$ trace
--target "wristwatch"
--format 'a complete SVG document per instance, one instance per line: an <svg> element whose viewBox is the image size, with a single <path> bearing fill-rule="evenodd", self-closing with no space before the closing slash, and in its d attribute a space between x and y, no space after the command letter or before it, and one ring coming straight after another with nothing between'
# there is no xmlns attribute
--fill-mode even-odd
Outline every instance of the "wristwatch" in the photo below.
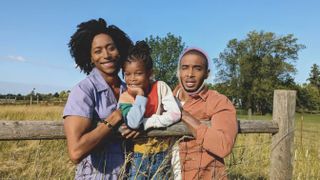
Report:
<svg viewBox="0 0 320 180"><path fill-rule="evenodd" d="M112 129L113 127L113 125L107 121L105 120L101 122L106 125L108 128Z"/></svg>

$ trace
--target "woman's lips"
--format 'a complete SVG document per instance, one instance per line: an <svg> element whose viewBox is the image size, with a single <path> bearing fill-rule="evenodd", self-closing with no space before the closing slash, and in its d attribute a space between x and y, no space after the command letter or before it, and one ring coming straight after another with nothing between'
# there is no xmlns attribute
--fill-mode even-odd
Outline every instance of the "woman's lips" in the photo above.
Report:
<svg viewBox="0 0 320 180"><path fill-rule="evenodd" d="M114 61L111 61L107 62L101 63L101 65L107 68L113 67L115 65Z"/></svg>

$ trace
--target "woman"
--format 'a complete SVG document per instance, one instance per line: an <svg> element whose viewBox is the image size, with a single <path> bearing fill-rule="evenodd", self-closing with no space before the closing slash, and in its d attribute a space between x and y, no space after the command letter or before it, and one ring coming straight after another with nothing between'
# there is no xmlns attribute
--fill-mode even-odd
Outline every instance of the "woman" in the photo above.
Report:
<svg viewBox="0 0 320 180"><path fill-rule="evenodd" d="M66 134L69 157L77 166L75 179L119 179L120 170L124 162L124 156L122 144L122 140L116 139L111 137L112 131L120 123L122 118L120 110L117 110L117 102L119 95L124 89L125 85L118 76L118 73L123 61L127 57L128 49L133 43L124 32L115 26L107 26L105 19L101 19L88 21L82 23L77 26L77 31L73 34L69 43L70 52L77 65L82 71L88 75L85 79L78 83L72 90L69 96L63 113L65 134ZM122 135L126 138L136 137L139 133L129 129L125 126Z"/></svg>

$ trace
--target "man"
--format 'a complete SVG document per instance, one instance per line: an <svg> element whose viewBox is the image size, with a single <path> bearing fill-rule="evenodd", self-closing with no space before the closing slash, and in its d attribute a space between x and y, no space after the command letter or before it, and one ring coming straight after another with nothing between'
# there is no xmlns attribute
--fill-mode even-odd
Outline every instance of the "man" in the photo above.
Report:
<svg viewBox="0 0 320 180"><path fill-rule="evenodd" d="M205 52L197 48L191 48L184 51L180 57L179 61L177 74L179 79L180 84L174 91L175 96L178 98L182 106L182 120L191 132L194 138L184 138L179 144L180 162L182 179L227 179L227 175L225 171L224 162L223 158L227 156L231 151L236 139L237 131L237 127L236 112L234 107L227 97L212 90L208 90L208 87L204 83L205 79L207 79L210 71L208 67L208 57ZM211 126L204 125L200 121L210 121ZM175 178L180 178L181 176L175 174Z"/></svg>

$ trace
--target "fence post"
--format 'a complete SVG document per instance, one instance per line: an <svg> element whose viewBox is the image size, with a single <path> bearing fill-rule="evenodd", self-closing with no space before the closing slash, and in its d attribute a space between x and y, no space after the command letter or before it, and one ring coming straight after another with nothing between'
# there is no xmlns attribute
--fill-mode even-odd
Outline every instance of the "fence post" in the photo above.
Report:
<svg viewBox="0 0 320 180"><path fill-rule="evenodd" d="M275 134L273 134L272 139L271 151L270 178L272 180L288 180L292 179L293 174L293 170L294 136L294 121L295 117L296 95L296 91L288 90L274 90L273 109L273 121L278 122L279 132Z"/></svg>

